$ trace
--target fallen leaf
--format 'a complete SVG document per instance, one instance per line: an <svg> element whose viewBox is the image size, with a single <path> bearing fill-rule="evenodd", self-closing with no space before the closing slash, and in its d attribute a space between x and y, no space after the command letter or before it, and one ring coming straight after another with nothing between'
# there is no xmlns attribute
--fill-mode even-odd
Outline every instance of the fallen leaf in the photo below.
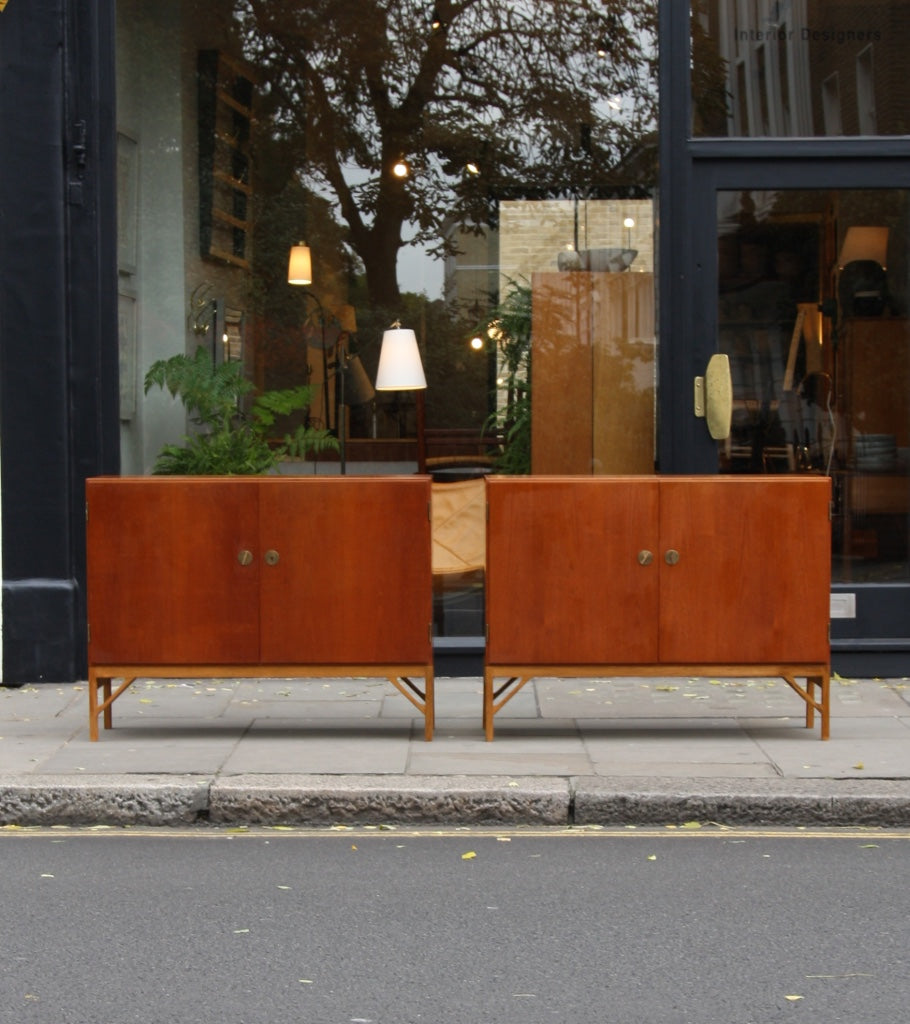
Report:
<svg viewBox="0 0 910 1024"><path fill-rule="evenodd" d="M702 827L701 823L697 821L689 821L683 824L681 828L689 830L696 830Z"/></svg>
<svg viewBox="0 0 910 1024"><path fill-rule="evenodd" d="M657 860L657 856L652 854L653 855L649 855L647 859L650 861L655 861Z"/></svg>
<svg viewBox="0 0 910 1024"><path fill-rule="evenodd" d="M861 844L860 849L867 849L878 848L878 844L872 843L866 844Z"/></svg>
<svg viewBox="0 0 910 1024"><path fill-rule="evenodd" d="M234 930L234 934L248 934L250 930L251 929L245 928L243 929L238 929Z"/></svg>
<svg viewBox="0 0 910 1024"><path fill-rule="evenodd" d="M800 995L786 995L785 998L789 1001L801 1001L804 997Z"/></svg>
<svg viewBox="0 0 910 1024"><path fill-rule="evenodd" d="M859 762L855 764L852 767L857 770L864 770L865 767L863 762Z"/></svg>
<svg viewBox="0 0 910 1024"><path fill-rule="evenodd" d="M470 851L463 854L462 855L461 859L468 860L476 858L476 852Z"/></svg>

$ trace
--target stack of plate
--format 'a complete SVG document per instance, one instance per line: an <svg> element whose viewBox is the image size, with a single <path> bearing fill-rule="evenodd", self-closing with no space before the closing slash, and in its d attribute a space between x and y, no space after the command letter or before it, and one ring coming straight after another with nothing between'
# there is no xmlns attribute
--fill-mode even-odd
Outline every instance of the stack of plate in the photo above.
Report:
<svg viewBox="0 0 910 1024"><path fill-rule="evenodd" d="M854 443L856 469L873 472L878 471L889 471L895 468L897 456L896 436L888 434L855 434Z"/></svg>

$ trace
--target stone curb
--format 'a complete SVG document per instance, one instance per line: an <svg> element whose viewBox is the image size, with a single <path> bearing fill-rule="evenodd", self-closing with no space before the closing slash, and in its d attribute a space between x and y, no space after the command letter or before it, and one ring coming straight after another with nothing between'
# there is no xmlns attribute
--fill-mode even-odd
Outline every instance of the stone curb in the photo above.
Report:
<svg viewBox="0 0 910 1024"><path fill-rule="evenodd" d="M243 775L220 778L211 789L210 820L217 823L330 825L335 823L460 824L565 825L569 819L571 795L568 779L523 777L516 778L455 776L402 778L395 776L305 776Z"/></svg>
<svg viewBox="0 0 910 1024"><path fill-rule="evenodd" d="M546 826L680 824L691 820L731 825L910 827L910 785L904 780L740 780L577 777L432 776L403 778L398 776L256 775L220 776L90 776L75 779L58 775L0 776L0 826L102 825L171 826L207 824L327 826L335 824L470 825Z"/></svg>
<svg viewBox="0 0 910 1024"><path fill-rule="evenodd" d="M690 821L709 821L733 825L826 826L857 826L910 827L910 785L904 780L692 780L583 777L577 779L574 792L573 823L610 825L631 824L663 824Z"/></svg>
<svg viewBox="0 0 910 1024"><path fill-rule="evenodd" d="M177 825L197 822L207 809L209 782L207 778L192 776L108 776L94 775L78 779L56 776L0 777L0 824L37 825L74 825L97 824L128 825Z"/></svg>

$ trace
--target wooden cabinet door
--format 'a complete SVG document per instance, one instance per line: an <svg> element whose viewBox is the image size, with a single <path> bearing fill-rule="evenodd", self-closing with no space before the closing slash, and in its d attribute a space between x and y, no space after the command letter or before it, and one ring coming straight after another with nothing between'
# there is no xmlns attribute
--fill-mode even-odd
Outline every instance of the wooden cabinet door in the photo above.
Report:
<svg viewBox="0 0 910 1024"><path fill-rule="evenodd" d="M432 602L430 520L429 516L430 486L427 477L358 478L353 476L351 477L262 479L260 493L262 565L261 576L262 663L366 664L429 663L432 659Z"/></svg>
<svg viewBox="0 0 910 1024"><path fill-rule="evenodd" d="M821 477L730 477L662 478L660 485L660 661L666 663L748 663L825 662L829 655L828 635L830 575L829 479Z"/></svg>
<svg viewBox="0 0 910 1024"><path fill-rule="evenodd" d="M87 589L90 661L95 664L220 664L257 662L259 652L259 561L240 554L247 550L254 556L258 545L258 486L255 480L166 477L158 478L100 478L87 481Z"/></svg>
<svg viewBox="0 0 910 1024"><path fill-rule="evenodd" d="M651 663L657 660L658 594L659 568L656 562L658 539L658 482L656 478L534 477L488 479L487 580L488 661L492 664L602 664Z"/></svg>

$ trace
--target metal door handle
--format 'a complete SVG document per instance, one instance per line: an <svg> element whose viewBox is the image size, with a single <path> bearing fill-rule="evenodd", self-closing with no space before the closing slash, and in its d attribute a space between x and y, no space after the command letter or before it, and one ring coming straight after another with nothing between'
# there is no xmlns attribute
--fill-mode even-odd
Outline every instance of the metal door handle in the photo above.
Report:
<svg viewBox="0 0 910 1024"><path fill-rule="evenodd" d="M279 554L275 549L270 549L266 551L264 558L267 565L272 566L277 565L279 561Z"/></svg>

